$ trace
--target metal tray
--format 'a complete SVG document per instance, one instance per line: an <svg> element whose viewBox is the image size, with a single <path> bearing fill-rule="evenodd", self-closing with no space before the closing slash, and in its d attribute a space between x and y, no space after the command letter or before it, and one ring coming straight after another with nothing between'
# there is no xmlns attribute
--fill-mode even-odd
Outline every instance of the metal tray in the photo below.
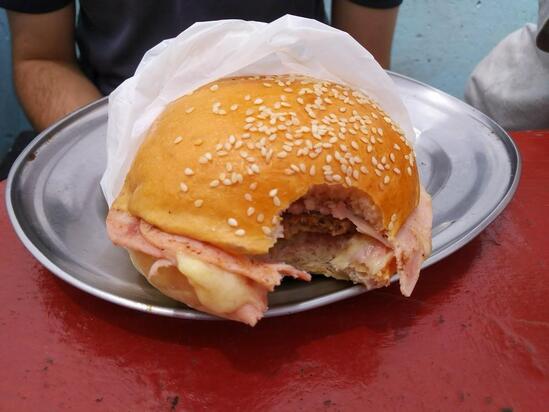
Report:
<svg viewBox="0 0 549 412"><path fill-rule="evenodd" d="M106 234L105 223L107 208L98 183L106 163L105 142L107 119L107 97L68 116L39 135L20 156L11 170L6 187L6 199L8 214L18 236L31 253L54 274L76 287L111 302L135 309L162 315L193 319L213 319L213 317L194 310L159 293L133 268L125 251L112 245ZM514 142L498 125L481 113L457 99L429 86L397 74L391 73L411 116L417 135L416 151L423 183L433 198L434 217L433 226L433 253L423 266L431 265L465 245L491 222L506 206L515 192L520 174L520 157ZM277 316L307 310L363 293L367 289L346 282L317 277L310 283L286 280L275 292L270 294L268 316Z"/></svg>

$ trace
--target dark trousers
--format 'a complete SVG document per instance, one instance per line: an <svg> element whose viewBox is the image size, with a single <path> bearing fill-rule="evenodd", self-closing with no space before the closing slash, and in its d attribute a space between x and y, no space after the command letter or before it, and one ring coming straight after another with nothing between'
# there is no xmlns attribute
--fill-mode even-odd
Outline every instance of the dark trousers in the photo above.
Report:
<svg viewBox="0 0 549 412"><path fill-rule="evenodd" d="M23 131L18 135L7 153L0 163L0 181L1 181L7 178L10 169L13 164L19 155L32 140L36 137L37 133L33 131Z"/></svg>

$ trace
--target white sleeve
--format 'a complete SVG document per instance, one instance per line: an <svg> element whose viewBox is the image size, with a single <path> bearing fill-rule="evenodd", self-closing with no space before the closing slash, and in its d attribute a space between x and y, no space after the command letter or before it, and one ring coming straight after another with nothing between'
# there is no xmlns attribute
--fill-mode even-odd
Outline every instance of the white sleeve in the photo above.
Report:
<svg viewBox="0 0 549 412"><path fill-rule="evenodd" d="M471 75L466 87L465 100L492 118L503 127L510 130L517 130L549 128L549 54L542 51L536 47L536 26L528 23L526 26L512 33L505 38L480 62Z"/></svg>

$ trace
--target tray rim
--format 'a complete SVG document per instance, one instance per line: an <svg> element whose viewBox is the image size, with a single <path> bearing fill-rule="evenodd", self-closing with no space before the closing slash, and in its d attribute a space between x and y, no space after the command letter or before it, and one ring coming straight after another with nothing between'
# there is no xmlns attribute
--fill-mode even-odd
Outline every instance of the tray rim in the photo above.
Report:
<svg viewBox="0 0 549 412"><path fill-rule="evenodd" d="M157 305L151 305L116 295L96 288L74 277L56 265L32 242L23 229L17 218L11 198L14 193L14 181L24 167L28 157L32 153L55 136L56 131L60 130L68 123L108 103L109 96L105 96L68 114L38 134L34 140L28 145L18 157L12 166L6 181L5 194L5 204L9 219L19 239L31 254L54 275L71 285L85 292L114 304L139 311L163 316L196 320L225 320L214 316L197 311L191 308L173 308ZM504 196L486 216L474 227L435 256L431 255L422 265L422 270L434 264L460 249L468 243L493 222L498 215L506 208L516 192L519 183L522 170L522 159L517 146L512 137L498 124L483 113L459 99L441 90L420 81L398 73L386 71L393 78L405 80L431 90L448 98L469 110L469 116L488 125L494 130L497 137L504 145L510 157L511 164L514 156L516 169L511 168L510 184ZM291 303L268 309L264 316L265 318L292 314L319 307L365 293L369 290L361 285L352 285L344 289L297 303ZM390 279L391 283L398 281L398 275L394 274Z"/></svg>

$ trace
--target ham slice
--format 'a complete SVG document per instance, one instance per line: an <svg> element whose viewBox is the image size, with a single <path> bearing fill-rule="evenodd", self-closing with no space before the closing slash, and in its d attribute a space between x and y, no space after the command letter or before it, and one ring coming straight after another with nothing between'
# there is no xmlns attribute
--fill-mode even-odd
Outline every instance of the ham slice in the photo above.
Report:
<svg viewBox="0 0 549 412"><path fill-rule="evenodd" d="M245 255L237 256L229 253L209 244L183 236L169 234L160 230L140 219L139 229L142 236L154 247L162 249L165 257L175 263L175 256L177 251L182 251L198 257L204 261L219 267L227 271L247 277L266 287L270 291L279 285L283 276L289 276L299 279L309 281L311 276L308 273L298 270L291 266L281 263L273 263L269 264L255 261Z"/></svg>
<svg viewBox="0 0 549 412"><path fill-rule="evenodd" d="M248 277L262 285L270 291L281 282L282 277L288 276L307 281L311 279L310 275L291 266L281 263L266 263L255 261L246 256L235 256L216 247L203 242L182 236L166 233L123 211L111 210L107 217L107 229L109 236L114 243L125 248L145 253L154 257L170 261L172 265L176 266L176 251L182 251L194 255L205 261L227 271ZM163 266L167 265L164 261Z"/></svg>
<svg viewBox="0 0 549 412"><path fill-rule="evenodd" d="M393 242L393 246L397 262L397 269L399 276L400 289L402 294L406 296L410 296L418 279L421 266L424 260L431 252L432 205L431 198L422 186L421 189L419 203L417 207L408 218L397 234Z"/></svg>
<svg viewBox="0 0 549 412"><path fill-rule="evenodd" d="M311 279L311 275L288 264L267 261L243 255L237 256L206 243L180 235L169 234L124 211L110 210L107 219L107 232L113 243L130 250L143 253L156 259L145 276L152 282L158 275L159 270L166 267L181 268L182 256L186 256L188 261L202 262L209 268L208 273L210 286L200 285L200 276L190 277L184 283L193 287L196 296L217 292L212 285L227 285L221 278L232 278L234 286L238 284L241 290L253 290L246 302L241 298L238 304L227 314L213 304L200 304L195 306L200 310L253 325L259 320L266 309L267 293L280 284L283 277L288 276L307 281ZM369 267L378 267L389 258L395 257L400 278L400 288L403 295L410 296L419 276L421 264L431 250L431 225L432 219L431 198L422 187L418 206L408 219L394 239L386 239L369 224L364 217L358 216L342 201L328 203L322 206L321 213L331 215L337 219L349 219L359 231L372 239L364 250L353 250L352 259ZM300 205L290 207L288 213L299 214L312 208ZM168 296L177 297L176 290ZM208 302L217 302L214 298Z"/></svg>

